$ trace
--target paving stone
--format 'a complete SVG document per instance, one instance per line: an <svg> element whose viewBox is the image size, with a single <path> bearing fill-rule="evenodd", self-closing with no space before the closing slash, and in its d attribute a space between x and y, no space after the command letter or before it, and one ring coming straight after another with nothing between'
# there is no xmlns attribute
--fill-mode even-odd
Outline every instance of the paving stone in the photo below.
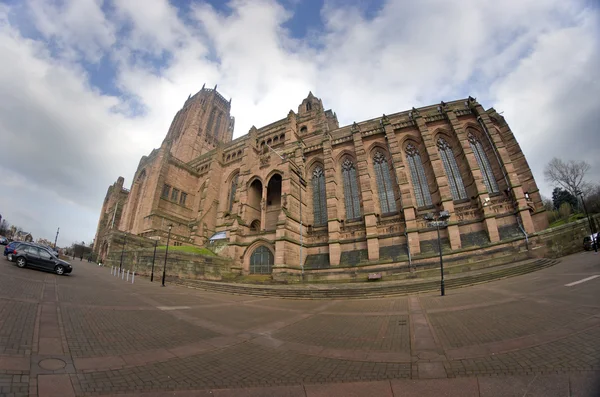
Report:
<svg viewBox="0 0 600 397"><path fill-rule="evenodd" d="M464 397L479 397L477 379L474 378L470 379L440 379L418 380L392 380L391 383L394 397L453 397L457 396Z"/></svg>

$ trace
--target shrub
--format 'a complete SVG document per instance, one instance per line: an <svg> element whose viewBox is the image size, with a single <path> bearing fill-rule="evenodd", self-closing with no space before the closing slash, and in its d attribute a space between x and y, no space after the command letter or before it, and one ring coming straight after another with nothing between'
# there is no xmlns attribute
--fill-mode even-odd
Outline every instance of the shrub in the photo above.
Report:
<svg viewBox="0 0 600 397"><path fill-rule="evenodd" d="M563 202L560 206L559 210L560 218L566 221L568 220L572 212L572 208L570 204L565 202Z"/></svg>

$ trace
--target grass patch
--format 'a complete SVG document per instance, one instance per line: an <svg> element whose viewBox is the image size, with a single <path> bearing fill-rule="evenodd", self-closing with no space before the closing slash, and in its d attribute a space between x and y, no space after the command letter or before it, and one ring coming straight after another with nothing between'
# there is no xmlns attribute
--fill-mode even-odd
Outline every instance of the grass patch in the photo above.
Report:
<svg viewBox="0 0 600 397"><path fill-rule="evenodd" d="M549 226L551 228L563 225L567 223L575 222L575 221L586 218L585 214L581 213L576 213L569 216L568 220L563 219L559 219L551 223Z"/></svg>
<svg viewBox="0 0 600 397"><path fill-rule="evenodd" d="M199 254L207 256L216 256L216 254L209 250L209 249L201 247L185 246L169 246L169 251L172 252L181 252ZM165 250L167 246L159 246L158 245L157 250Z"/></svg>

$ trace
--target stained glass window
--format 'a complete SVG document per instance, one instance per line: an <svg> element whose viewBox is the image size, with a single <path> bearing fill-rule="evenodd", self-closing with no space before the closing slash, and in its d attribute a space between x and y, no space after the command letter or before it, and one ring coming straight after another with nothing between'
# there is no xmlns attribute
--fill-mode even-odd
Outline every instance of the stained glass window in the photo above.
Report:
<svg viewBox="0 0 600 397"><path fill-rule="evenodd" d="M463 181L454 155L451 147L444 138L439 138L437 144L442 161L449 183L452 196L454 200L466 199L467 196Z"/></svg>
<svg viewBox="0 0 600 397"><path fill-rule="evenodd" d="M233 205L235 198L235 196L237 188L239 174L236 174L232 179L230 191L229 201L228 210L230 213L232 210Z"/></svg>
<svg viewBox="0 0 600 397"><path fill-rule="evenodd" d="M359 191L355 165L350 159L346 158L342 165L342 170L344 193L346 212L346 218L349 220L354 220L361 217Z"/></svg>
<svg viewBox="0 0 600 397"><path fill-rule="evenodd" d="M387 159L382 152L378 151L374 154L373 160L379 196L380 205L382 214L396 212L396 204L393 184Z"/></svg>
<svg viewBox="0 0 600 397"><path fill-rule="evenodd" d="M480 142L473 134L469 133L468 137L471 148L472 149L479 167L481 171L484 183L489 193L499 192L499 188L497 182L493 173L491 165L483 147Z"/></svg>
<svg viewBox="0 0 600 397"><path fill-rule="evenodd" d="M314 170L312 176L313 202L314 224L316 226L321 226L327 223L327 206L326 199L325 176L323 170L321 166L317 166Z"/></svg>
<svg viewBox="0 0 600 397"><path fill-rule="evenodd" d="M428 206L432 205L432 201L424 169L420 155L418 151L413 144L407 144L406 150L407 158L415 195L418 207Z"/></svg>

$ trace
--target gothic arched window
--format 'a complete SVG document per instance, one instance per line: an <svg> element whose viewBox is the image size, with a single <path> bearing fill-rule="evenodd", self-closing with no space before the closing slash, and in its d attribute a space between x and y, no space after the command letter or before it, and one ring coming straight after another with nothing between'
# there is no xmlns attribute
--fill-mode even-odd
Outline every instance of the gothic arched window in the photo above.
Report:
<svg viewBox="0 0 600 397"><path fill-rule="evenodd" d="M210 113L206 129L207 135L211 132L215 114L217 109L213 108Z"/></svg>
<svg viewBox="0 0 600 397"><path fill-rule="evenodd" d="M269 274L272 272L272 268L274 260L273 254L271 252L268 248L264 246L259 246L252 254L250 260L250 270L249 268L251 274Z"/></svg>
<svg viewBox="0 0 600 397"><path fill-rule="evenodd" d="M312 109L312 104L309 102L307 102L306 105L306 111L311 111Z"/></svg>
<svg viewBox="0 0 600 397"><path fill-rule="evenodd" d="M498 192L499 188L493 173L491 165L483 147L481 143L473 134L469 133L468 138L469 142L481 171L484 183L486 187L490 193Z"/></svg>
<svg viewBox="0 0 600 397"><path fill-rule="evenodd" d="M359 219L361 215L360 208L360 202L356 171L355 164L348 158L343 161L342 170L344 193L345 198L346 218L349 220Z"/></svg>
<svg viewBox="0 0 600 397"><path fill-rule="evenodd" d="M391 213L396 212L396 204L394 191L394 187L390 173L390 169L386 158L381 151L377 151L374 156L373 159L378 190L380 205L382 214Z"/></svg>
<svg viewBox="0 0 600 397"><path fill-rule="evenodd" d="M213 135L216 137L218 137L221 121L222 117L222 113L219 113L217 117L215 128L213 132Z"/></svg>
<svg viewBox="0 0 600 397"><path fill-rule="evenodd" d="M440 155L449 183L452 196L454 200L466 199L467 195L459 169L454 155L452 149L444 138L438 138L437 144Z"/></svg>
<svg viewBox="0 0 600 397"><path fill-rule="evenodd" d="M428 206L432 205L432 201L424 169L419 152L418 151L413 144L407 144L406 150L407 158L415 195L418 207Z"/></svg>
<svg viewBox="0 0 600 397"><path fill-rule="evenodd" d="M314 170L312 176L313 202L314 224L316 226L321 226L326 224L328 219L327 210L325 180L325 176L321 166L317 166Z"/></svg>
<svg viewBox="0 0 600 397"><path fill-rule="evenodd" d="M232 179L230 191L229 200L228 211L231 212L235 198L235 196L237 188L239 174L236 174Z"/></svg>

